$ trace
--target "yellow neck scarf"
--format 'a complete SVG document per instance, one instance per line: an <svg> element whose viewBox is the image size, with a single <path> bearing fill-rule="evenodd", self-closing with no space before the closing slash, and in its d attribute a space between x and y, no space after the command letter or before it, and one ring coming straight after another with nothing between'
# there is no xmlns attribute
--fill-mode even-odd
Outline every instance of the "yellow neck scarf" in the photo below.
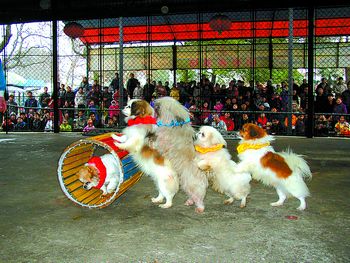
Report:
<svg viewBox="0 0 350 263"><path fill-rule="evenodd" d="M239 145L238 144L237 150L238 154L240 154L249 149L253 149L255 150L263 148L270 145L270 142L266 142L268 143L260 144L243 143Z"/></svg>
<svg viewBox="0 0 350 263"><path fill-rule="evenodd" d="M210 152L214 152L219 150L223 148L224 146L224 144L217 144L217 145L210 147L205 148L198 145L195 145L195 150L200 153L203 154Z"/></svg>

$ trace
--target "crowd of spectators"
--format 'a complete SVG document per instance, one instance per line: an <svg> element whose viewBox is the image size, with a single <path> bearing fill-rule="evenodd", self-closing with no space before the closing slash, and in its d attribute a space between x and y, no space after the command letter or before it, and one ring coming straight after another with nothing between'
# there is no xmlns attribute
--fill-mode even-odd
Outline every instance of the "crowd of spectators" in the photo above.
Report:
<svg viewBox="0 0 350 263"><path fill-rule="evenodd" d="M211 125L223 132L229 132L239 130L246 122L253 122L268 130L270 134L282 135L287 133L288 121L287 113L290 94L288 85L285 81L275 85L271 79L265 83L253 82L246 83L241 80L232 79L228 84L211 83L204 75L199 82L182 82L174 83L171 87L168 81L163 82L147 80L145 85L141 85L138 79L131 73L122 92L119 88L119 77L117 72L109 85L102 88L96 80L90 85L87 78L83 78L79 87L74 89L61 83L58 92L59 122L61 131L81 131L86 132L98 128L110 128L114 129L118 127L120 114L119 104L121 93L123 94L123 104L125 104L128 98L141 98L147 100L152 106L155 99L164 96L171 96L190 110L192 125ZM350 108L350 81L346 84L341 76L333 86L329 85L326 78L322 78L320 82L315 88L314 107L316 115L315 120L315 132L317 136L327 136L333 132L339 135L346 135L350 134L347 114ZM8 118L2 122L2 130L29 131L51 131L53 127L53 99L47 88L44 88L44 92L35 98L29 90L23 107L19 107L15 101L13 95L8 96ZM293 135L305 135L306 108L308 104L308 84L305 79L299 84L293 81L292 92L292 109L291 124Z"/></svg>

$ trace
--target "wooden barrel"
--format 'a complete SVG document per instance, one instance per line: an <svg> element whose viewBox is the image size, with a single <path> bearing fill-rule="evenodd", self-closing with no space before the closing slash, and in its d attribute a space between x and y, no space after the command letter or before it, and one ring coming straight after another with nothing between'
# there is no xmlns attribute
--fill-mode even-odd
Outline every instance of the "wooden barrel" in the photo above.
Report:
<svg viewBox="0 0 350 263"><path fill-rule="evenodd" d="M109 205L139 180L142 174L127 151L120 149L114 145L111 133L104 134L80 140L72 144L65 149L59 160L58 169L58 178L60 186L64 194L73 202L81 206L91 208L103 208ZM90 190L86 190L83 188L83 184L76 175L80 168L86 164L92 156L101 156L106 153L112 154L119 166L119 183L115 192L102 197L102 192L100 189L92 188Z"/></svg>

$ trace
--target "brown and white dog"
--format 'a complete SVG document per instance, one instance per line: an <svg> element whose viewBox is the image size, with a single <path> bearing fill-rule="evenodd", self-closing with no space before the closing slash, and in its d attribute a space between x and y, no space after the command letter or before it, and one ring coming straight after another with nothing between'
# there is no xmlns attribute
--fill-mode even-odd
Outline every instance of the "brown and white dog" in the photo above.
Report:
<svg viewBox="0 0 350 263"><path fill-rule="evenodd" d="M96 188L101 189L104 195L109 194L115 191L118 185L119 181L119 166L116 160L112 154L105 154L100 157L96 156L92 157L76 174L79 180L84 183L83 188L89 190L92 188Z"/></svg>
<svg viewBox="0 0 350 263"><path fill-rule="evenodd" d="M115 144L118 148L127 150L143 172L151 177L154 181L159 193L157 197L151 199L153 203L162 203L165 197L166 201L164 204L158 205L162 208L168 208L172 206L172 201L179 188L179 181L176 173L171 166L169 161L162 156L157 149L154 148L152 138L156 125L156 120L153 116L154 110L146 100L135 99L130 100L122 112L126 117L126 122L128 123L128 127L124 128L122 132L123 136L112 135L115 140Z"/></svg>
<svg viewBox="0 0 350 263"><path fill-rule="evenodd" d="M309 191L303 179L304 178L311 178L312 176L310 169L306 161L300 156L288 150L284 152L276 153L270 143L274 138L268 135L264 129L254 124L248 123L243 126L240 132L241 140L237 148L238 156L241 161L238 165L237 170L251 173L253 179L259 180L266 185L275 187L280 200L270 204L273 206L281 206L289 194L299 199L300 205L297 209L303 211L306 207L305 197L309 196Z"/></svg>

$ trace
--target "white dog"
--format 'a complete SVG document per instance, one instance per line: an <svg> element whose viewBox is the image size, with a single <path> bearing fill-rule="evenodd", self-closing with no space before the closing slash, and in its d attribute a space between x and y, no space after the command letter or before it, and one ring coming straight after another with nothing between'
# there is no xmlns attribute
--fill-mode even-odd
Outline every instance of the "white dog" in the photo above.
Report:
<svg viewBox="0 0 350 263"><path fill-rule="evenodd" d="M254 179L262 181L264 184L275 187L279 198L277 202L271 203L272 206L282 206L288 194L291 195L299 199L300 205L297 209L303 211L306 207L305 197L309 196L309 191L303 179L305 177L311 179L312 175L309 167L304 159L299 155L292 153L291 151L276 153L270 143L273 139L274 140L272 136L267 135L266 131L257 125L249 123L250 124L245 124L240 132L241 140L237 148L238 156L241 161L238 165L238 170L242 172L250 172Z"/></svg>
<svg viewBox="0 0 350 263"><path fill-rule="evenodd" d="M195 133L190 123L190 118L189 113L185 107L181 105L178 101L170 97L163 97L156 100L154 106L156 114L158 127L156 130L156 145L161 154L169 161L174 169L178 174L180 178L180 185L189 197L185 204L188 205L197 205L195 210L198 214L204 211L204 199L208 183L205 172L200 170L195 160L196 155L193 144Z"/></svg>
<svg viewBox="0 0 350 263"><path fill-rule="evenodd" d="M210 170L209 175L210 175L214 190L225 194L231 198L224 201L225 204L231 204L236 199L241 200L240 208L244 208L246 204L246 199L250 192L250 185L251 177L249 173L236 173L236 163L232 160L227 148L227 144L220 132L213 127L207 126L202 126L196 136L195 147L197 153L198 165L201 170Z"/></svg>
<svg viewBox="0 0 350 263"><path fill-rule="evenodd" d="M126 121L129 125L122 130L123 136L111 135L115 140L115 144L118 148L127 150L130 153L134 160L143 172L151 177L154 181L159 193L157 197L152 199L152 203L162 203L165 197L166 201L164 204L158 205L162 208L168 208L172 206L172 201L179 188L179 182L177 174L172 168L169 161L164 158L153 146L152 137L156 125L156 120L153 116L153 110L147 101L136 99L129 101L125 108L123 110L124 115L126 115Z"/></svg>
<svg viewBox="0 0 350 263"><path fill-rule="evenodd" d="M112 154L105 154L100 157L96 156L92 157L76 174L80 181L84 183L83 188L89 190L94 187L102 190L104 196L115 191L118 185L120 176L119 171L119 165L115 159Z"/></svg>

